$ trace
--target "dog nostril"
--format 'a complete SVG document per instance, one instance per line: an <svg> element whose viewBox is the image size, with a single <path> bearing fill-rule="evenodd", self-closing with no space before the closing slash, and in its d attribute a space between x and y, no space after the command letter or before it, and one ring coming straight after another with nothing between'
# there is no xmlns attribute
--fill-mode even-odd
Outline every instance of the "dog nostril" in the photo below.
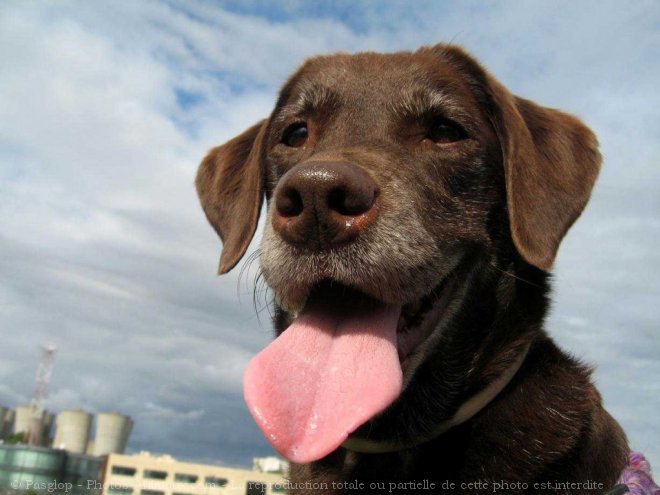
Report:
<svg viewBox="0 0 660 495"><path fill-rule="evenodd" d="M348 191L343 187L338 187L331 190L328 195L327 204L329 209L346 216L352 216L364 213L372 207L375 199L375 190L365 190L353 192Z"/></svg>
<svg viewBox="0 0 660 495"><path fill-rule="evenodd" d="M351 213L347 211L346 202L346 194L344 189L340 188L333 188L328 194L327 201L327 205L330 210L336 211L344 215L348 215Z"/></svg>
<svg viewBox="0 0 660 495"><path fill-rule="evenodd" d="M277 210L280 215L288 217L292 217L300 215L303 211L304 207L303 201L298 191L293 188L289 188L282 193L277 199Z"/></svg>

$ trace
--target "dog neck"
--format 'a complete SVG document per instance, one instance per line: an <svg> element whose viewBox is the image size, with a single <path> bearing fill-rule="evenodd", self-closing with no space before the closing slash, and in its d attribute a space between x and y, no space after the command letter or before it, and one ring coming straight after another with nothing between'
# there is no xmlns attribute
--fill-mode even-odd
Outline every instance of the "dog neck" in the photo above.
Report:
<svg viewBox="0 0 660 495"><path fill-rule="evenodd" d="M345 449L359 453L379 454L396 452L419 446L441 435L450 429L469 420L485 407L508 385L520 368L529 350L530 344L527 344L511 365L497 378L481 390L461 404L454 415L449 419L438 423L429 434L401 443L393 443L350 436L342 445Z"/></svg>

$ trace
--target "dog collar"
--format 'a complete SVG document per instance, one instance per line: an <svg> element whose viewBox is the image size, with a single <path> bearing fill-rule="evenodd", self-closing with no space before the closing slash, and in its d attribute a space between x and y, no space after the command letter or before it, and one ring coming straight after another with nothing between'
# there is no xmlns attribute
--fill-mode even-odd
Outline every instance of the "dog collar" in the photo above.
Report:
<svg viewBox="0 0 660 495"><path fill-rule="evenodd" d="M374 454L395 452L415 447L434 439L452 428L465 422L474 416L493 400L506 386L519 370L529 350L529 342L513 363L497 378L462 404L452 418L438 423L429 434L405 443L394 443L350 436L342 445L345 449L359 453L367 453Z"/></svg>

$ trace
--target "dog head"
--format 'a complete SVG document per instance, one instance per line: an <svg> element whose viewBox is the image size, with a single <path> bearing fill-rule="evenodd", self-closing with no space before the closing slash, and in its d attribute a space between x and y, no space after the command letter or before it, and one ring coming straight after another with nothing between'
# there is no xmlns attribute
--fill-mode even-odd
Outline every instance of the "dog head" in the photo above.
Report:
<svg viewBox="0 0 660 495"><path fill-rule="evenodd" d="M502 274L538 273L540 277L551 268L561 240L586 205L600 165L595 136L577 118L512 95L467 54L454 46L438 45L409 53L318 56L307 61L284 85L272 114L229 142L210 151L198 169L197 187L206 216L223 241L219 272L228 272L243 256L256 228L263 197L269 201L261 250L261 268L281 312L282 328L331 300L330 308L318 312L365 312L364 308L395 308L395 350L403 370L404 393L395 391L373 408L390 408L376 422L388 423L390 435L405 418L405 395L428 393L430 378L413 380L413 375L443 375L445 389L451 381L457 383L435 409L448 416L463 393L479 381L475 369L485 369L485 329L460 333L452 322L483 286L494 287L497 309L514 297L515 289L501 282ZM514 338L510 333L499 338L504 348Z"/></svg>

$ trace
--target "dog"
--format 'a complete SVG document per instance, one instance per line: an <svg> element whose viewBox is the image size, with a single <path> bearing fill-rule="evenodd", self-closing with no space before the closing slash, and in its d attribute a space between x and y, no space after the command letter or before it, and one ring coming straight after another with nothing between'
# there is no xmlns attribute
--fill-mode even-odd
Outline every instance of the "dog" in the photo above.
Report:
<svg viewBox="0 0 660 495"><path fill-rule="evenodd" d="M197 170L196 186L205 215L223 242L218 273L226 273L239 262L254 235L264 197L268 206L260 253L260 270L274 297L276 340L252 360L245 374L244 391L249 410L273 447L291 461L289 493L417 492L429 487L453 493L601 493L613 487L627 462L629 450L623 430L605 410L587 367L558 348L542 327L549 302L550 271L562 239L588 202L601 162L596 136L578 118L513 95L459 46L440 44L412 52L340 54L310 58L284 83L271 116L208 153Z"/></svg>

